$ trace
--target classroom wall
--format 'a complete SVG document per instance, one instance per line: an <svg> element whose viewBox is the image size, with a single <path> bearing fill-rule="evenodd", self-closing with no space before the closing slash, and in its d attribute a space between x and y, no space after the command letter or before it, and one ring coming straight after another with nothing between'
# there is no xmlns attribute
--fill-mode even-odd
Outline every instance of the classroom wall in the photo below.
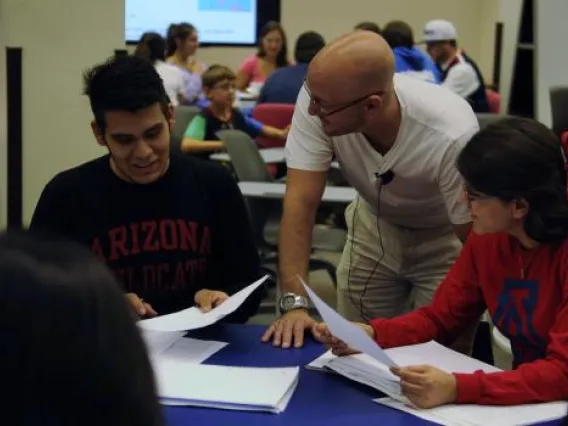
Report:
<svg viewBox="0 0 568 426"><path fill-rule="evenodd" d="M568 56L566 46L568 38L568 28L565 21L568 16L568 0L563 0L535 1L535 37L536 59L535 63L536 77L536 103L535 110L537 119L547 125L551 127L551 113L549 93L550 88L554 86L568 86Z"/></svg>
<svg viewBox="0 0 568 426"><path fill-rule="evenodd" d="M7 44L23 48L23 121L24 127L23 140L23 206L24 224L30 220L38 198L45 184L57 173L103 154L104 150L96 145L89 126L91 115L86 97L81 95L83 70L111 55L115 49L124 46L124 2L116 0L83 1L77 0L2 0L3 25Z"/></svg>
<svg viewBox="0 0 568 426"><path fill-rule="evenodd" d="M501 73L500 84L501 106L501 113L507 113L513 76L521 17L522 12L523 0L495 0L497 12L497 19L503 23L503 47L501 57Z"/></svg>
<svg viewBox="0 0 568 426"><path fill-rule="evenodd" d="M7 149L6 118L6 75L5 52L5 26L4 22L5 18L4 10L4 0L0 0L0 45L1 49L0 54L0 230L4 229L7 224L7 188L6 184L7 172L7 163L6 165Z"/></svg>
<svg viewBox="0 0 568 426"><path fill-rule="evenodd" d="M371 20L383 25L391 20L400 19L407 21L413 28L416 40L420 39L423 26L430 19L443 18L453 22L458 30L460 44L478 61L481 69L489 83L492 75L493 49L493 26L496 20L494 3L498 0L351 0L334 3L331 9L327 0L282 0L281 19L287 33L290 46L290 57L293 57L293 46L296 39L302 32L310 30L318 31L329 41L350 30L357 23L364 20ZM221 61L226 65L236 68L247 55L255 52L254 48L217 47L201 48L199 54L200 59L210 64Z"/></svg>

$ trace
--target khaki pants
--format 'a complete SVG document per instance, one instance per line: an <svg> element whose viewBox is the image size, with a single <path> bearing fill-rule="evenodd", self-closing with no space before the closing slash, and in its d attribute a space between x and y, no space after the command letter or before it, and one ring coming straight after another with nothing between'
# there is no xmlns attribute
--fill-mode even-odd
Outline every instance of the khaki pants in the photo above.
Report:
<svg viewBox="0 0 568 426"><path fill-rule="evenodd" d="M367 321L373 318L391 318L429 304L438 286L442 281L457 258L461 249L461 243L454 233L451 225L430 229L411 229L398 226L377 218L363 199L356 199L347 208L345 213L348 230L348 238L337 270L338 286L338 311L351 321ZM477 328L477 324L456 341L453 348L467 354L471 353L475 332Z"/></svg>

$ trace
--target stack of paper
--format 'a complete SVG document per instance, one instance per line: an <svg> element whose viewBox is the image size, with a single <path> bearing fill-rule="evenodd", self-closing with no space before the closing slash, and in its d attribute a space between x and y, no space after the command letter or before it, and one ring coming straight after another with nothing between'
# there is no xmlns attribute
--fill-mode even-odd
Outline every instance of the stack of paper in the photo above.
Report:
<svg viewBox="0 0 568 426"><path fill-rule="evenodd" d="M247 298L260 286L267 280L267 275L246 287L233 295L221 304L207 313L203 313L198 307L193 307L167 315L159 316L155 318L139 321L139 326L146 330L169 332L184 331L192 330L202 328L214 324L238 309Z"/></svg>
<svg viewBox="0 0 568 426"><path fill-rule="evenodd" d="M162 360L153 367L158 387L158 394L163 404L168 405L182 405L208 407L212 408L279 413L283 412L288 404L298 383L299 373L299 367L285 368L255 368L233 367L181 363Z"/></svg>
<svg viewBox="0 0 568 426"><path fill-rule="evenodd" d="M336 357L329 350L306 367L313 369L330 369L346 377L379 390L391 398L378 398L375 402L410 413L438 424L456 426L484 426L495 423L496 418L500 426L522 426L559 418L566 415L568 404L564 402L557 402L545 404L532 404L512 407L469 405L461 405L453 404L426 410L413 408L407 399L402 395L398 378L388 371L390 366L430 365L450 373L471 373L480 370L490 373L502 370L449 349L433 341L426 343L383 350L357 326L344 319L324 302L303 283L315 306L332 333L351 347L363 353L342 357ZM370 342L374 345L374 349L369 348Z"/></svg>
<svg viewBox="0 0 568 426"><path fill-rule="evenodd" d="M301 280L307 293L324 321L334 336L343 341L352 348L363 353L346 357L332 357L324 366L350 379L372 387L401 402L409 402L402 394L400 386L400 380L390 372L389 368L397 365L382 348L376 344L372 338L356 325L342 317L324 302ZM321 361L316 361L316 364L321 364Z"/></svg>

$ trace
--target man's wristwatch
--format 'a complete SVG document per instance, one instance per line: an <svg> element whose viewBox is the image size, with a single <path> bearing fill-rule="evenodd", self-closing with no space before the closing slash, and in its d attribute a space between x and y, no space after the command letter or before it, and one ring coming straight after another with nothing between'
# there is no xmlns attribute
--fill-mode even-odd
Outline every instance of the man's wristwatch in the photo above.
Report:
<svg viewBox="0 0 568 426"><path fill-rule="evenodd" d="M279 305L280 313L283 314L295 309L308 309L309 307L308 299L306 297L292 293L286 293L281 297L279 301Z"/></svg>

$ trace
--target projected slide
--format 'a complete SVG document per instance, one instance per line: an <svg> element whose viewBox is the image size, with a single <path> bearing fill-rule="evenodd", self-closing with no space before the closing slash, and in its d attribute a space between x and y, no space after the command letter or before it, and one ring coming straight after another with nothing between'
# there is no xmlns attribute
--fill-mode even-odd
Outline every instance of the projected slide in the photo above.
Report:
<svg viewBox="0 0 568 426"><path fill-rule="evenodd" d="M198 31L200 41L204 43L245 44L255 44L256 12L256 0L126 0L126 19L125 24L126 32L125 37L126 41L138 41L143 32L154 31L165 35L167 28L171 23L188 22L194 25Z"/></svg>
<svg viewBox="0 0 568 426"><path fill-rule="evenodd" d="M250 12L252 0L199 0L198 4L201 11L221 11L244 12Z"/></svg>

